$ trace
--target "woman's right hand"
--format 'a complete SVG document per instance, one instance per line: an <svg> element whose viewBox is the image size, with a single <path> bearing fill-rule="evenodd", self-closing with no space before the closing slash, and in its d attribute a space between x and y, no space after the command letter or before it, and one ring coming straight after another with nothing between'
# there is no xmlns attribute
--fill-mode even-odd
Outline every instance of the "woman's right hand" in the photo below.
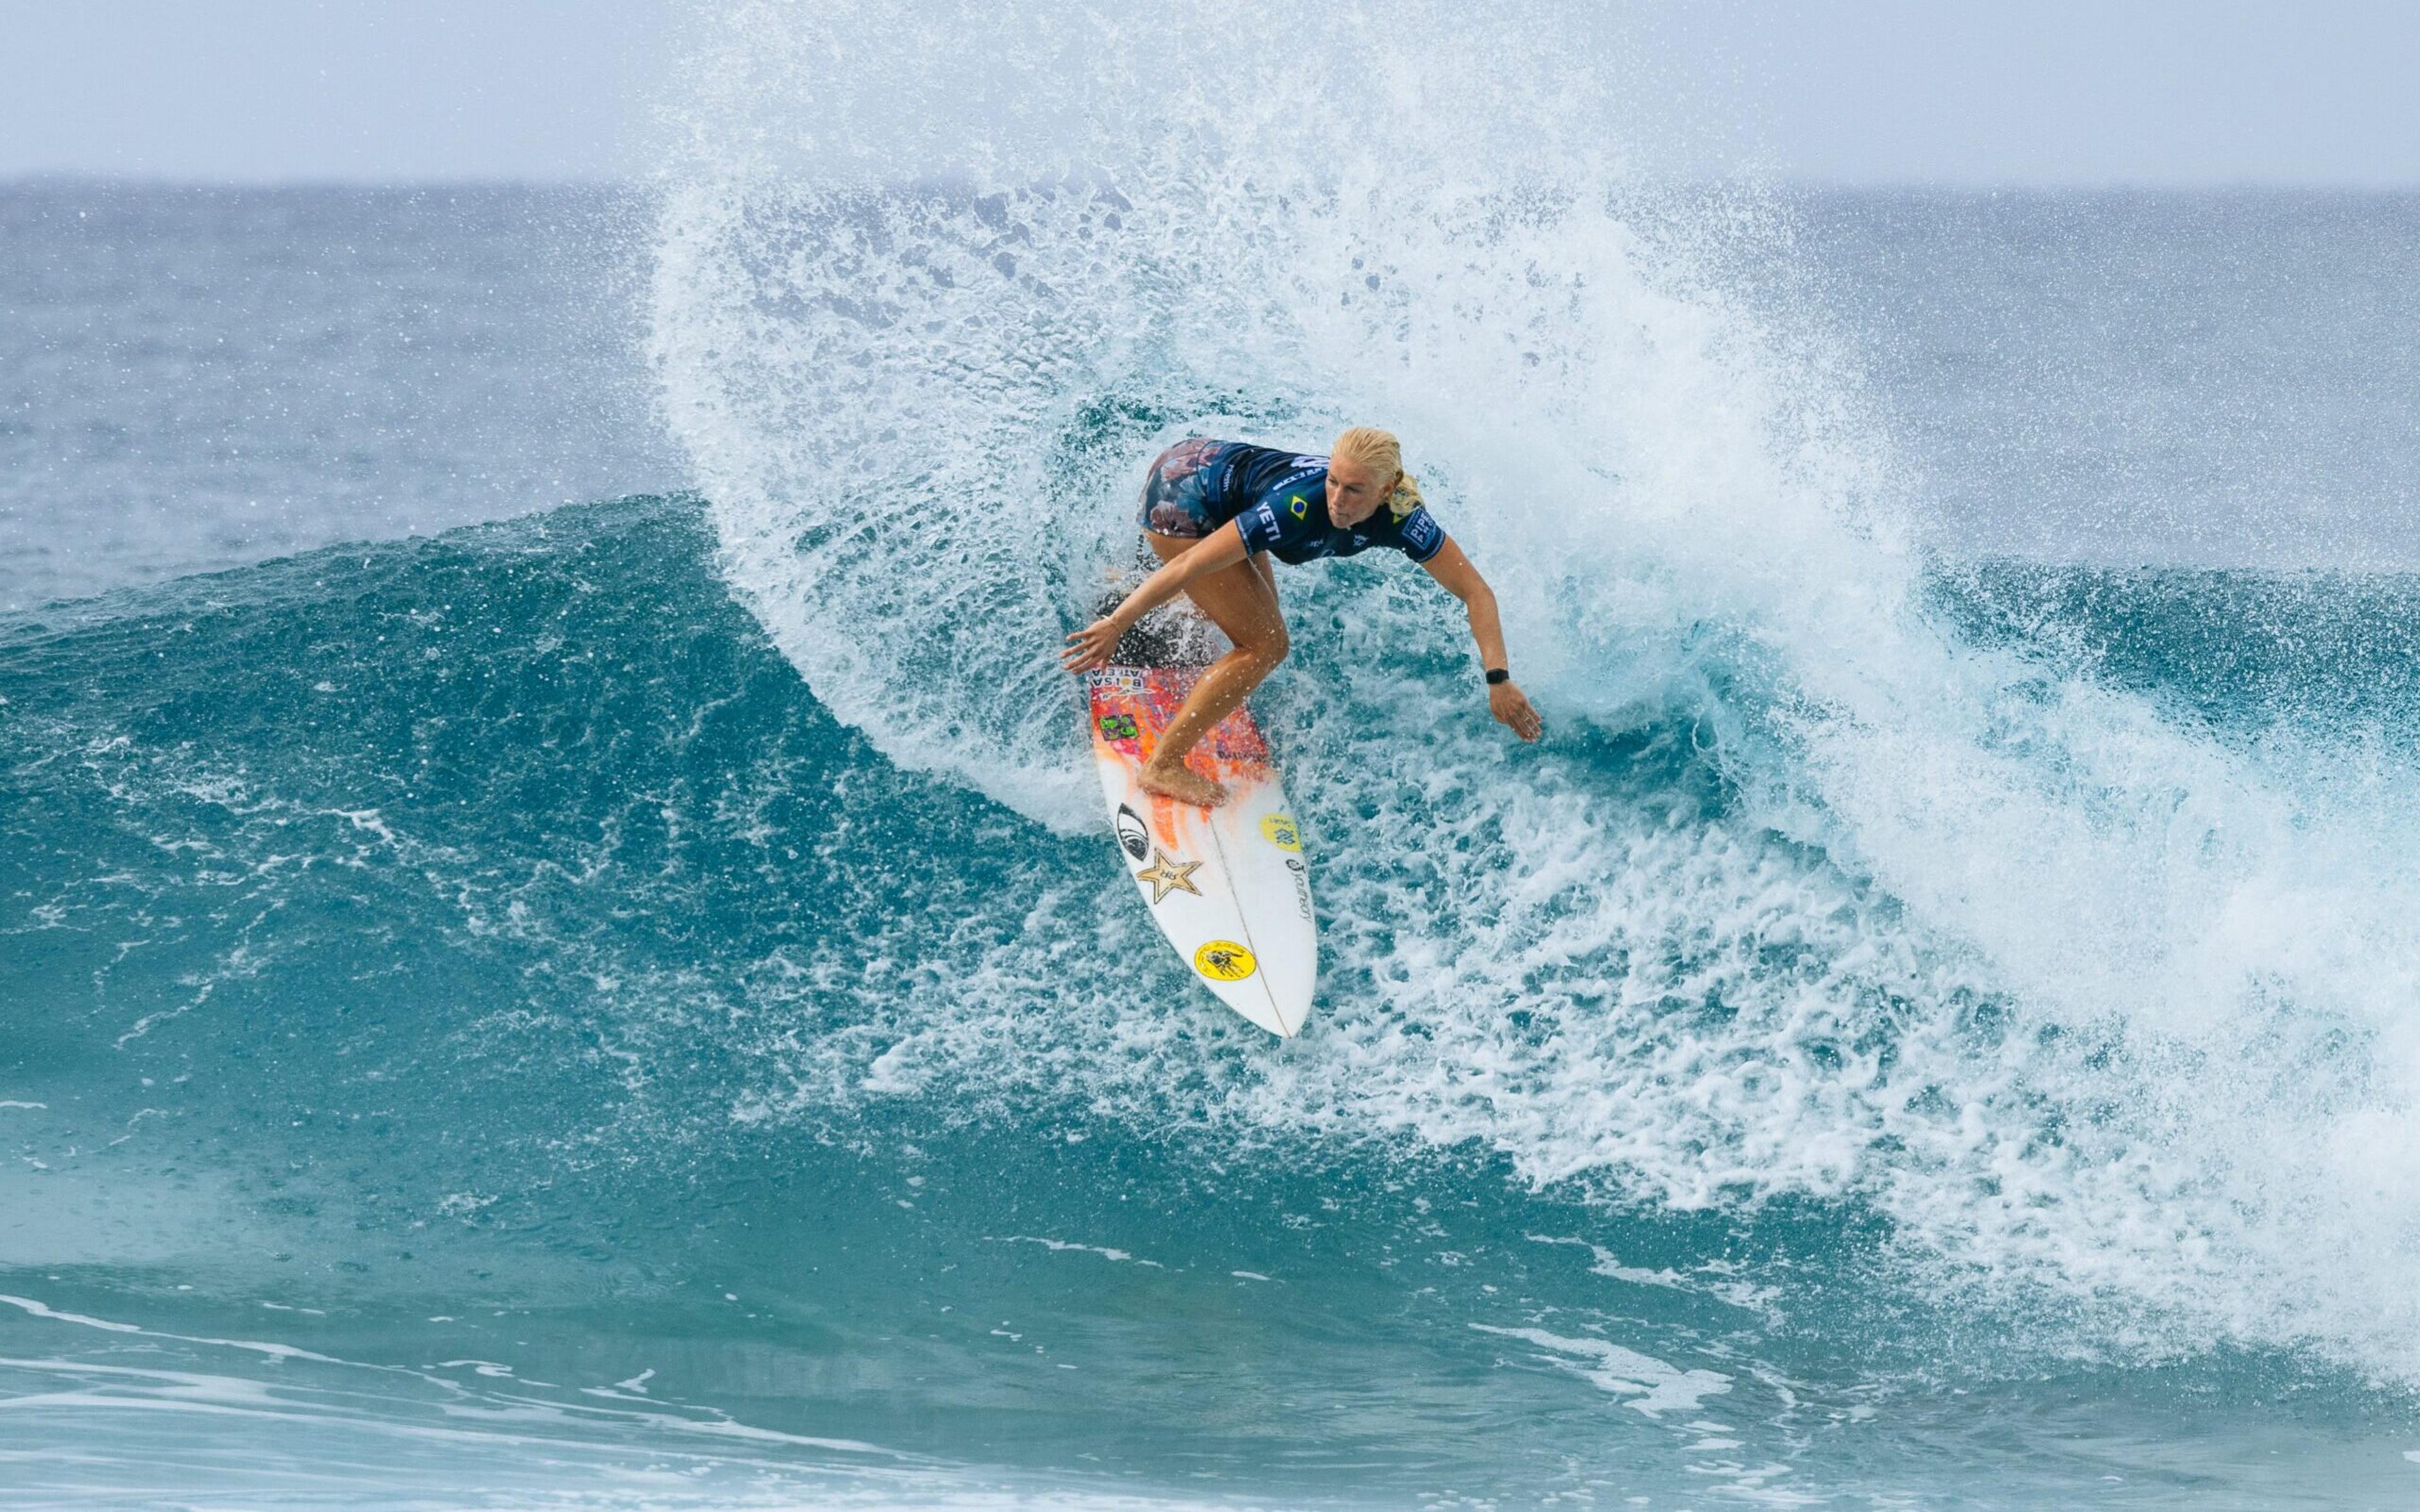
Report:
<svg viewBox="0 0 2420 1512"><path fill-rule="evenodd" d="M1070 672L1080 673L1108 665L1126 627L1110 615L1067 636L1067 648L1063 654L1063 663Z"/></svg>

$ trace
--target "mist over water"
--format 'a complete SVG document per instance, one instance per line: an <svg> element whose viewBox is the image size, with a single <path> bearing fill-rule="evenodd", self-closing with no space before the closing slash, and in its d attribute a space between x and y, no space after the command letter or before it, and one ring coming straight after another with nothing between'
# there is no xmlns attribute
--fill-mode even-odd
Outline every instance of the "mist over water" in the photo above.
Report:
<svg viewBox="0 0 2420 1512"><path fill-rule="evenodd" d="M1947 397L2003 274L2032 353L2110 341L2109 370L2159 369L2162 330L2061 316L2108 294L2073 285L2024 237L2125 214L1678 188L1655 177L1652 58L1615 25L1513 10L793 7L707 8L666 119L645 356L694 487L297 556L0 618L0 1467L36 1505L1544 1504L2399 1505L2416 1476L2414 1227L2412 583L2379 573L2366 497L2408 483L2377 413L2328 412L2373 450L2311 486L2369 532L2330 573L2252 571L2227 553L2273 546L2247 495L2160 550L2083 519L2107 477L2167 480L2159 508L2192 518L2189 480L2264 456L2258 424L2304 402L2247 360L2210 429L2168 389L2101 430L2047 359L2007 422ZM1326 972L1310 1032L1279 1044L1211 1004L1139 912L1099 822L1074 690L1053 653L1131 555L1134 492L1157 448L1196 432L1311 449L1357 421L1397 429L1438 518L1487 573L1549 739L1525 748L1489 723L1455 606L1403 563L1364 558L1280 573L1295 653L1257 698L1307 833ZM2129 267L2207 246L2210 210L2123 231ZM2391 236L2393 204L2341 218L2304 272ZM2218 275L2188 283L2213 327L2258 301ZM2267 340L2228 326L2195 350L2242 354ZM2349 272L2308 307L2368 299ZM2358 358L2311 359L2353 394Z"/></svg>

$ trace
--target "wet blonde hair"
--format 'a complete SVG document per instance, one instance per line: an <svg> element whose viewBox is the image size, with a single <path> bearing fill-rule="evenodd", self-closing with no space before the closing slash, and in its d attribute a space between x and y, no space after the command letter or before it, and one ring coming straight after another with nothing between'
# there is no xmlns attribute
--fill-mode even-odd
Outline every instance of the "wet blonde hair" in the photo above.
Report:
<svg viewBox="0 0 2420 1512"><path fill-rule="evenodd" d="M1403 469L1399 440L1389 431L1369 426L1353 426L1341 433L1332 445L1331 457L1345 457L1368 467L1381 477L1391 474L1398 480L1385 503L1394 519L1401 521L1424 501L1416 478Z"/></svg>

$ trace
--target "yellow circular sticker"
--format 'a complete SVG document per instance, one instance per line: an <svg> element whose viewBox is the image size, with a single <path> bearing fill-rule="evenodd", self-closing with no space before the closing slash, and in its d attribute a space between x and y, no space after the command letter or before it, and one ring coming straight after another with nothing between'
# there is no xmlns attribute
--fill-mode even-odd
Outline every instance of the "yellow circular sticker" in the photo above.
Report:
<svg viewBox="0 0 2420 1512"><path fill-rule="evenodd" d="M1266 840L1284 850L1298 852L1302 848L1299 829L1291 815L1280 813L1264 815L1260 822L1260 829Z"/></svg>
<svg viewBox="0 0 2420 1512"><path fill-rule="evenodd" d="M1256 968L1256 960L1250 951L1241 945L1231 941L1214 940L1200 948L1192 957L1197 969L1203 975L1217 980L1232 982L1241 980L1252 975Z"/></svg>

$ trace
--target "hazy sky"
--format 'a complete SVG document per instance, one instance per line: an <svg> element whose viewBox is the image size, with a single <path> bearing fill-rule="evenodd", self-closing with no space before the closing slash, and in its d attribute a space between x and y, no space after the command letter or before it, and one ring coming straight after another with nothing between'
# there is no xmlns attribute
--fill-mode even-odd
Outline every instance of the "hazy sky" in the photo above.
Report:
<svg viewBox="0 0 2420 1512"><path fill-rule="evenodd" d="M1666 55L1652 83L1699 121L1694 171L1745 164L1774 177L1835 181L2055 184L2267 182L2420 186L2420 121L2408 74L2420 51L2420 3L2404 0L1637 0ZM50 171L234 180L613 177L642 167L646 102L665 69L675 0L0 0L0 176Z"/></svg>
<svg viewBox="0 0 2420 1512"><path fill-rule="evenodd" d="M605 177L628 172L647 95L664 67L668 0L0 0L0 174L54 171L238 180Z"/></svg>
<svg viewBox="0 0 2420 1512"><path fill-rule="evenodd" d="M1777 0L1720 5L1726 22L1703 30L1740 64L1731 102L1763 138L1754 150L1783 177L1847 180L2055 183L2290 182L2420 186L2420 121L2411 72L2420 54L2420 4L2400 0Z"/></svg>

